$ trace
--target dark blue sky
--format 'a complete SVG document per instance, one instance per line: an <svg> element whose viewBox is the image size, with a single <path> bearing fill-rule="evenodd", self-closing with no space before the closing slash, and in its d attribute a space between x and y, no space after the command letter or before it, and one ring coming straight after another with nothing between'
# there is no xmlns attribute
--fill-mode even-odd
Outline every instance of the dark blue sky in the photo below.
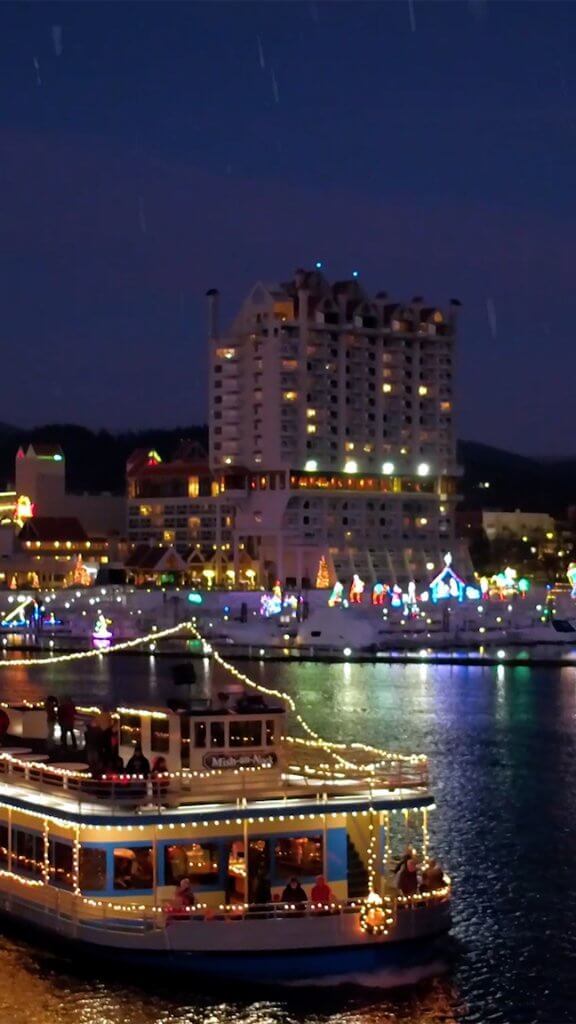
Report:
<svg viewBox="0 0 576 1024"><path fill-rule="evenodd" d="M529 453L575 453L576 443L567 422L576 378L576 64L576 4L546 2L307 2L1 4L0 9L0 216L1 330L4 353L0 419L25 425L59 418L112 428L199 421L206 416L205 289L218 286L230 313L256 279L284 278L296 268L323 258L328 275L341 277L358 268L366 287L406 298L419 293L438 303L457 296L463 303L459 357L459 435Z"/></svg>

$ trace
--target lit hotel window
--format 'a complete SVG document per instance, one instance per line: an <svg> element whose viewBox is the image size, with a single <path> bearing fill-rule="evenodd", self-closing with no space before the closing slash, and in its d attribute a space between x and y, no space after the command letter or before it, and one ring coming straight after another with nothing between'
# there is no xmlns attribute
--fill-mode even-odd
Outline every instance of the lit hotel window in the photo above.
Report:
<svg viewBox="0 0 576 1024"><path fill-rule="evenodd" d="M282 396L285 401L293 401L297 399L298 395L296 391L284 391Z"/></svg>
<svg viewBox="0 0 576 1024"><path fill-rule="evenodd" d="M392 385L389 383L384 383L382 387L383 393L391 393L392 391Z"/></svg>

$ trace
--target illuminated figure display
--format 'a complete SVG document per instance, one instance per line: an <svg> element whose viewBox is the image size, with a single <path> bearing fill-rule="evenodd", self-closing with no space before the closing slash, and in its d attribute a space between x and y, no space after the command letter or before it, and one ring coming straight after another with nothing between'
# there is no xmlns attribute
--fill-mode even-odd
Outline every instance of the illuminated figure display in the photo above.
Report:
<svg viewBox="0 0 576 1024"><path fill-rule="evenodd" d="M530 582L524 577L518 578L517 570L507 566L503 571L494 575L489 582L489 593L504 600L518 593L524 597L530 588Z"/></svg>
<svg viewBox="0 0 576 1024"><path fill-rule="evenodd" d="M576 599L576 562L571 562L568 567L567 571L567 575L571 588L571 598Z"/></svg>
<svg viewBox="0 0 576 1024"><path fill-rule="evenodd" d="M444 557L444 567L432 581L429 587L429 596L433 603L451 598L456 599L461 602L467 594L467 588L465 583L455 572L451 567L452 559L451 553L447 553Z"/></svg>
<svg viewBox="0 0 576 1024"><path fill-rule="evenodd" d="M92 635L95 641L109 641L112 637L112 633L109 627L111 623L111 620L107 619L101 611L99 610Z"/></svg>
<svg viewBox="0 0 576 1024"><path fill-rule="evenodd" d="M372 604L375 606L381 606L384 604L386 596L389 590L388 586L381 583L375 583L372 592Z"/></svg>
<svg viewBox="0 0 576 1024"><path fill-rule="evenodd" d="M341 604L343 599L343 593L344 589L343 585L340 581L336 581L333 587L330 595L328 601L328 607L334 607Z"/></svg>
<svg viewBox="0 0 576 1024"><path fill-rule="evenodd" d="M364 581L356 574L354 574L350 588L349 595L349 600L351 604L358 604L362 603L365 586Z"/></svg>
<svg viewBox="0 0 576 1024"><path fill-rule="evenodd" d="M410 581L407 590L402 596L404 614L409 615L417 615L418 611L418 599L416 593L416 585L414 581Z"/></svg>
<svg viewBox="0 0 576 1024"><path fill-rule="evenodd" d="M391 606L394 608L402 608L402 588L397 584L395 584L392 589L391 600Z"/></svg>
<svg viewBox="0 0 576 1024"><path fill-rule="evenodd" d="M260 614L267 618L273 615L281 614L282 608L282 597L276 593L276 586L271 594L266 593L262 595L260 606Z"/></svg>

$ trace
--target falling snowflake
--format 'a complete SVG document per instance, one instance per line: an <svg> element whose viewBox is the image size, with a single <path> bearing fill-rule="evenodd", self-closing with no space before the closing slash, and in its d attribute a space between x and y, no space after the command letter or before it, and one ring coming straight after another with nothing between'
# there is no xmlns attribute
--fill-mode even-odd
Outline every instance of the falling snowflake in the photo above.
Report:
<svg viewBox="0 0 576 1024"><path fill-rule="evenodd" d="M62 27L59 25L52 25L52 37L54 49L56 56L59 57L62 55L63 50L63 46Z"/></svg>
<svg viewBox="0 0 576 1024"><path fill-rule="evenodd" d="M276 77L274 70L273 69L271 73L272 79L272 85L275 101L278 105L279 101L279 94L278 85Z"/></svg>
<svg viewBox="0 0 576 1024"><path fill-rule="evenodd" d="M490 330L493 338L497 338L497 323L495 305L492 298L487 298L486 302L487 314Z"/></svg>
<svg viewBox="0 0 576 1024"><path fill-rule="evenodd" d="M42 82L40 74L40 68L38 60L36 57L33 57L33 64L35 69L37 86L42 87Z"/></svg>
<svg viewBox="0 0 576 1024"><path fill-rule="evenodd" d="M257 35L257 42L260 66L264 71L265 67L265 61L263 48L261 39L259 35Z"/></svg>
<svg viewBox="0 0 576 1024"><path fill-rule="evenodd" d="M415 15L414 0L408 0L408 6L411 31L414 32L416 31L416 22Z"/></svg>

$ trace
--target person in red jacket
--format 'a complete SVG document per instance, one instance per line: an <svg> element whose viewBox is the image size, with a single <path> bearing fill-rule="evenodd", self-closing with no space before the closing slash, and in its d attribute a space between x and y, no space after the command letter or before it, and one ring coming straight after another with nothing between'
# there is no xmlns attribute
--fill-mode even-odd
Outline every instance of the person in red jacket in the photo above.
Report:
<svg viewBox="0 0 576 1024"><path fill-rule="evenodd" d="M334 896L324 877L319 875L311 891L311 900L313 904L323 905L327 905L334 901Z"/></svg>

